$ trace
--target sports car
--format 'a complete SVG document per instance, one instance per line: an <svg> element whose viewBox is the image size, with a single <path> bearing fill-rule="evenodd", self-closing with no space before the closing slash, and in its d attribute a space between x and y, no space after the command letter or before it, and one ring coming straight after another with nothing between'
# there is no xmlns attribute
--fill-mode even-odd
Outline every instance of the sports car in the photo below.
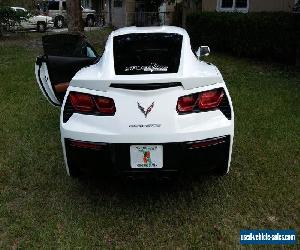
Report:
<svg viewBox="0 0 300 250"><path fill-rule="evenodd" d="M93 167L100 171L111 171L118 174L131 176L142 175L166 175L183 172L198 173L205 172L220 175L228 173L231 159L234 131L234 114L230 95L221 74L216 66L203 60L210 52L209 47L201 46L195 53L192 49L188 33L183 28L169 26L159 27L128 27L113 31L108 38L103 53L100 57L90 43L80 34L64 34L48 35L43 37L44 55L38 57L35 66L36 79L43 94L51 104L61 107L60 125L61 139L67 173L71 176L78 176L88 168Z"/></svg>

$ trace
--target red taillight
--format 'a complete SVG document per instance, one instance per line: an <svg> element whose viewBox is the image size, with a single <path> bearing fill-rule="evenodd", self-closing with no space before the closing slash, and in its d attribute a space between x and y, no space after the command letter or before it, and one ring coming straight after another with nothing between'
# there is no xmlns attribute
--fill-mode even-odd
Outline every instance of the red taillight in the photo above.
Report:
<svg viewBox="0 0 300 250"><path fill-rule="evenodd" d="M95 104L92 98L92 96L86 94L71 92L69 96L70 98L71 103L75 110L81 112L93 112L95 108Z"/></svg>
<svg viewBox="0 0 300 250"><path fill-rule="evenodd" d="M224 95L224 93L222 89L214 89L216 90L212 90L199 93L193 94L187 96L183 96L178 99L177 107L177 111L180 113L186 113L197 112L202 111L200 110L206 111L217 108L220 104Z"/></svg>
<svg viewBox="0 0 300 250"><path fill-rule="evenodd" d="M224 93L222 90L210 90L212 91L208 91L200 93L198 105L200 110L205 110L217 108L222 100Z"/></svg>
<svg viewBox="0 0 300 250"><path fill-rule="evenodd" d="M190 96L185 96L181 97L178 99L177 108L178 111L181 112L185 113L186 112L192 112L194 109L196 103L197 97L197 95L188 95Z"/></svg>
<svg viewBox="0 0 300 250"><path fill-rule="evenodd" d="M95 99L96 105L99 111L104 114L114 114L116 110L115 105L113 99L105 97L96 97Z"/></svg>
<svg viewBox="0 0 300 250"><path fill-rule="evenodd" d="M72 105L75 110L82 113L93 113L101 115L114 115L116 111L115 105L113 99L106 97L102 97L94 96L87 94L75 92L71 92L69 96Z"/></svg>

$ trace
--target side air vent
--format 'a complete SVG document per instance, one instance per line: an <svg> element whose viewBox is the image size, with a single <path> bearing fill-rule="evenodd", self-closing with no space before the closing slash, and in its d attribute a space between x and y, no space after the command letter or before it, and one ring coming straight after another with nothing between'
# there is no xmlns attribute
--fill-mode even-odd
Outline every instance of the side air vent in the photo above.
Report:
<svg viewBox="0 0 300 250"><path fill-rule="evenodd" d="M182 84L178 82L173 82L171 83L159 83L141 84L111 84L110 87L114 88L118 88L132 90L153 90L166 88L177 87L179 86L182 87Z"/></svg>
<svg viewBox="0 0 300 250"><path fill-rule="evenodd" d="M65 104L63 114L63 122L66 123L70 118L73 115L74 111L74 110L71 104L70 98L68 97Z"/></svg>
<svg viewBox="0 0 300 250"><path fill-rule="evenodd" d="M232 114L230 106L227 95L225 94L223 98L223 99L219 105L219 107L220 111L224 114L227 119L231 120L232 116Z"/></svg>

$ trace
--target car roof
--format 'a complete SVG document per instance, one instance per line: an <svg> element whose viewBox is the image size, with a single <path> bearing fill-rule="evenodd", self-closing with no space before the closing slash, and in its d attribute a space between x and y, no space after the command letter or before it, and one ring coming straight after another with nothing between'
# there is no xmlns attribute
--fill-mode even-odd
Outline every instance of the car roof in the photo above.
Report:
<svg viewBox="0 0 300 250"><path fill-rule="evenodd" d="M20 10L26 11L26 9L22 7L11 7L11 9L17 10L18 9L22 9Z"/></svg>
<svg viewBox="0 0 300 250"><path fill-rule="evenodd" d="M140 27L133 26L129 27L121 28L117 30L112 32L112 36L116 36L129 34L138 33L174 33L179 34L183 36L188 36L188 34L185 29L179 27L173 26L160 26L144 27Z"/></svg>

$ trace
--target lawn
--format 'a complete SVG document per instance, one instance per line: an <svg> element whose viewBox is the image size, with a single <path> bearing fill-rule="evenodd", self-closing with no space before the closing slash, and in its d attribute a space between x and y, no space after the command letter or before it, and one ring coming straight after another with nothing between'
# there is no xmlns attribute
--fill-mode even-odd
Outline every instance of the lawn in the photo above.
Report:
<svg viewBox="0 0 300 250"><path fill-rule="evenodd" d="M41 94L34 77L34 60L41 50L40 34L32 34L17 38L6 38L0 42L0 248L67 248L82 247L93 248L97 247L114 248L190 248L207 247L220 248L239 247L239 229L293 229L300 230L300 96L300 73L290 67L268 64L214 53L207 59L220 67L231 93L235 110L235 140L230 174L222 178L206 176L202 176L167 182L121 182L113 178L104 180L98 177L90 176L77 180L66 176L60 142L59 123L59 109L52 107ZM107 37L107 30L87 34L99 50Z"/></svg>

